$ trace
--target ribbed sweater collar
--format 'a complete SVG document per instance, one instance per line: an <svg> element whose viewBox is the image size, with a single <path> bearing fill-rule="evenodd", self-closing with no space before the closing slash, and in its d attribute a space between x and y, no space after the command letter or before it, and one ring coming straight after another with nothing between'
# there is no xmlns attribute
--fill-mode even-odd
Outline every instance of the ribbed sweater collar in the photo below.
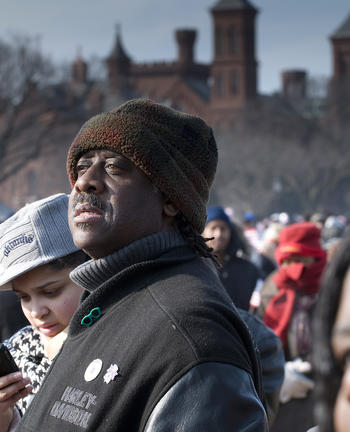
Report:
<svg viewBox="0 0 350 432"><path fill-rule="evenodd" d="M105 257L95 260L90 260L82 264L73 270L70 274L71 280L78 285L91 292L99 286L121 271L130 266L137 263L154 259L173 248L182 246L187 244L181 235L175 232L160 232L143 238L134 242L127 246Z"/></svg>

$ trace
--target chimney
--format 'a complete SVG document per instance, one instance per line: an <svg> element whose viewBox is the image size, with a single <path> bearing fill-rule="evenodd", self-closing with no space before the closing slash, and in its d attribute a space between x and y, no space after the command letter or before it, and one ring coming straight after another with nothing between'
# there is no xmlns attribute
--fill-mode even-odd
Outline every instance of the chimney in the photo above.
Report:
<svg viewBox="0 0 350 432"><path fill-rule="evenodd" d="M282 72L282 90L283 96L289 99L304 99L306 96L306 90L307 72L304 70L286 70Z"/></svg>
<svg viewBox="0 0 350 432"><path fill-rule="evenodd" d="M194 45L196 37L196 30L192 29L180 29L175 31L176 38L178 45L178 62L182 64L192 64L194 60Z"/></svg>

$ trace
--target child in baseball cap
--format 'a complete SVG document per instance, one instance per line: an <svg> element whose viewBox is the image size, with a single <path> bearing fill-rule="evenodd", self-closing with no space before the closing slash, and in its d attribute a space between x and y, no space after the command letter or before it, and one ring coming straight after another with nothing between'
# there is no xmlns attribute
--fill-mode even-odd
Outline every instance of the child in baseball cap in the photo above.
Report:
<svg viewBox="0 0 350 432"><path fill-rule="evenodd" d="M21 372L7 375L0 378L0 390L6 397L2 402L0 409L0 424L8 424L12 428L18 419L20 413L24 412L34 393L38 390L52 359L58 351L64 340L70 320L78 304L82 289L74 284L69 277L70 271L87 259L85 253L78 249L73 242L67 220L68 194L57 194L25 206L0 225L0 290L12 289L20 300L23 312L31 325L22 329L5 342L16 362Z"/></svg>

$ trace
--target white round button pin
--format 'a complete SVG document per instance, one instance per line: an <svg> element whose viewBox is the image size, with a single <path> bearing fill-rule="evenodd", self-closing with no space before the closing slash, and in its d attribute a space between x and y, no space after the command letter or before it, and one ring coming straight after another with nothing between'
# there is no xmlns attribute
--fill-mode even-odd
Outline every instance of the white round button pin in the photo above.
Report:
<svg viewBox="0 0 350 432"><path fill-rule="evenodd" d="M89 382L90 381L94 380L99 374L101 371L103 363L101 359L95 359L89 364L85 372L84 377L85 381Z"/></svg>

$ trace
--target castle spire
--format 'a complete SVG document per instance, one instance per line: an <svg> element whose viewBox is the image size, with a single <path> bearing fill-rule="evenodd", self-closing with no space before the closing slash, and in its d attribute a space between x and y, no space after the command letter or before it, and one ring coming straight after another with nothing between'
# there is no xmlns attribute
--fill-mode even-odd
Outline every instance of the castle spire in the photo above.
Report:
<svg viewBox="0 0 350 432"><path fill-rule="evenodd" d="M116 27L116 32L115 43L111 53L110 58L112 58L118 60L126 60L130 61L130 57L127 55L125 50L123 46L121 34L121 24L117 23L115 29Z"/></svg>
<svg viewBox="0 0 350 432"><path fill-rule="evenodd" d="M77 56L75 61L73 62L72 67L72 79L74 83L78 83L85 84L87 81L87 65L82 56L82 50L81 46L78 46L77 51Z"/></svg>
<svg viewBox="0 0 350 432"><path fill-rule="evenodd" d="M127 55L122 43L121 32L121 27L120 23L116 23L116 34L114 46L110 55L106 60L108 71L108 78L111 85L115 94L120 94L128 88L129 84L129 78L131 63L132 63L131 58Z"/></svg>
<svg viewBox="0 0 350 432"><path fill-rule="evenodd" d="M338 28L331 36L331 39L350 38L350 13L348 16Z"/></svg>

